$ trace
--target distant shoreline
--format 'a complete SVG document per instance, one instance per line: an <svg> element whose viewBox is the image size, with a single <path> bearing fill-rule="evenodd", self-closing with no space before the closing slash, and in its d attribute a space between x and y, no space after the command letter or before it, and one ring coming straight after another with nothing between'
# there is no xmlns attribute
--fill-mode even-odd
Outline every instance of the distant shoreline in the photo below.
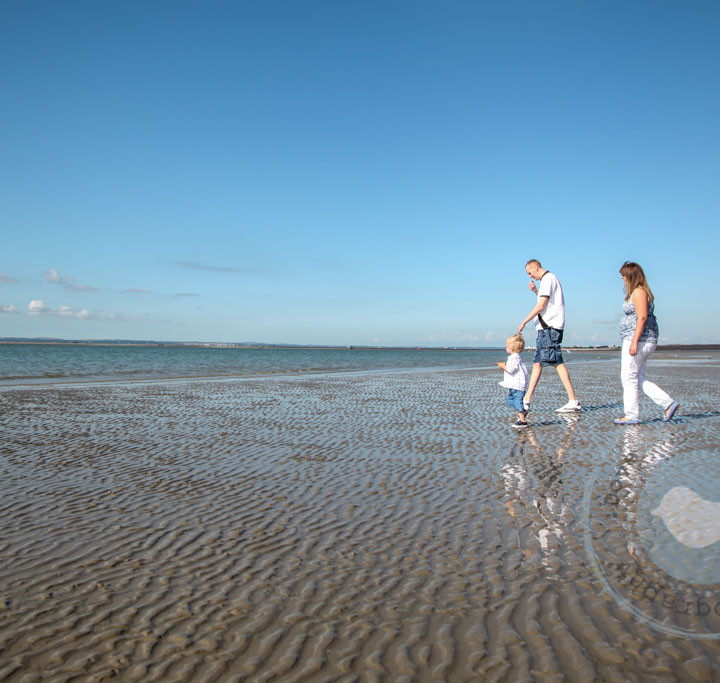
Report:
<svg viewBox="0 0 720 683"><path fill-rule="evenodd" d="M35 345L145 347L241 349L271 349L364 350L389 350L450 351L473 351L502 350L503 347L433 346L381 346L359 345L325 345L277 344L254 342L198 342L119 340L81 340L5 338L0 340L0 345ZM720 344L667 344L657 346L657 351L720 351ZM563 350L570 352L615 352L620 350L620 346L599 345L601 346L563 346ZM528 351L534 347L528 346Z"/></svg>

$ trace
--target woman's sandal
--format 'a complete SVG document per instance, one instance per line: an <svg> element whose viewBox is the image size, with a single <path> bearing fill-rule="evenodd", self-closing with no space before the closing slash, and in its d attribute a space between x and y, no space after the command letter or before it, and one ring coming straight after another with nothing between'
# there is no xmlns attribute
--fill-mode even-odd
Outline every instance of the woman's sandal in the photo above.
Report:
<svg viewBox="0 0 720 683"><path fill-rule="evenodd" d="M633 424L638 424L640 420L629 418L624 417L622 418L618 418L613 420L614 424L624 425Z"/></svg>
<svg viewBox="0 0 720 683"><path fill-rule="evenodd" d="M663 422L668 422L676 413L679 408L679 404L677 401L673 401L673 403L666 409L665 414L663 418Z"/></svg>

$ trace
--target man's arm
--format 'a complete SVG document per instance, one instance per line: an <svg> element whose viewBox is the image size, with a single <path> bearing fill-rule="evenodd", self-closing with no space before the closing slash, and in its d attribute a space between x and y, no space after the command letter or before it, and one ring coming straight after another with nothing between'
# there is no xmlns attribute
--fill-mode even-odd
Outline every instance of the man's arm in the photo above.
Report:
<svg viewBox="0 0 720 683"><path fill-rule="evenodd" d="M545 308L549 299L549 296L540 296L537 303L528 315L524 319L518 327L518 333L522 333L523 328L525 327L527 323L531 321L537 314L542 312Z"/></svg>

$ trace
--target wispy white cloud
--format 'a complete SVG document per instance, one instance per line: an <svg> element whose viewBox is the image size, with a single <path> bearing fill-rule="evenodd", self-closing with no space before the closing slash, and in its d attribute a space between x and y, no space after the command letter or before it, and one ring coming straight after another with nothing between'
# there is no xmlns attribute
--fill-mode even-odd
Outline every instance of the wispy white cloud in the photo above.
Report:
<svg viewBox="0 0 720 683"><path fill-rule="evenodd" d="M659 339L659 344L714 344L712 345L720 344L720 334L716 334L696 333L691 332L681 337L680 337L673 333L669 336L665 336L661 335Z"/></svg>
<svg viewBox="0 0 720 683"><path fill-rule="evenodd" d="M88 285L84 285L78 283L74 283L66 285L65 290L72 293L85 292L93 292L97 291L97 288Z"/></svg>
<svg viewBox="0 0 720 683"><path fill-rule="evenodd" d="M107 313L100 309L95 309L91 311L85 308L78 309L66 305L62 305L56 310L49 307L41 300L32 300L28 305L27 315L32 317L45 316L55 316L66 319L83 320L134 321L149 321L149 316L145 315L134 315L113 312ZM2 312L9 313L15 312L16 310L2 310ZM14 307L3 307L9 309L14 309Z"/></svg>
<svg viewBox="0 0 720 683"><path fill-rule="evenodd" d="M488 341L494 341L495 339L495 333L492 329L485 334L485 340Z"/></svg>
<svg viewBox="0 0 720 683"><path fill-rule="evenodd" d="M56 269L52 268L45 271L42 274L43 279L52 284L56 284L64 287L67 292L74 293L85 293L98 291L97 288L91 286L78 283L72 275L67 274L63 276Z"/></svg>
<svg viewBox="0 0 720 683"><path fill-rule="evenodd" d="M71 308L67 306L62 306L58 309L57 313L60 317L67 318L71 318L83 320L97 317L96 315L92 314L85 309L76 310Z"/></svg>
<svg viewBox="0 0 720 683"><path fill-rule="evenodd" d="M202 295L195 293L176 293L178 294L174 294L175 298L182 298L195 297L199 297Z"/></svg>
<svg viewBox="0 0 720 683"><path fill-rule="evenodd" d="M129 288L125 290L124 289L123 293L134 294L139 294L148 295L153 294L153 292L149 290L136 288Z"/></svg>
<svg viewBox="0 0 720 683"><path fill-rule="evenodd" d="M53 313L52 309L46 307L42 300L31 300L28 306L28 315L33 317L38 316L49 315Z"/></svg>
<svg viewBox="0 0 720 683"><path fill-rule="evenodd" d="M21 282L17 279L7 275L3 273L0 273L0 283L7 284L11 284L18 283Z"/></svg>
<svg viewBox="0 0 720 683"><path fill-rule="evenodd" d="M74 282L74 278L70 275L62 276L56 269L52 268L47 270L42 273L42 277L48 282L54 284L64 285L68 285Z"/></svg>
<svg viewBox="0 0 720 683"><path fill-rule="evenodd" d="M20 312L18 308L11 304L9 305L1 305L0 308L0 313L5 314L16 314Z"/></svg>
<svg viewBox="0 0 720 683"><path fill-rule="evenodd" d="M181 260L176 262L177 264L186 269L201 271L207 271L229 273L235 273L242 274L249 273L251 269L237 267L221 266L212 265L192 260Z"/></svg>
<svg viewBox="0 0 720 683"><path fill-rule="evenodd" d="M119 321L123 321L144 322L149 321L149 316L145 315L131 315L120 313L110 313L105 316L105 320Z"/></svg>
<svg viewBox="0 0 720 683"><path fill-rule="evenodd" d="M596 319L598 318L592 320L592 324L598 326L610 326L614 327L618 325L621 317L623 313L618 313L614 318L608 319Z"/></svg>

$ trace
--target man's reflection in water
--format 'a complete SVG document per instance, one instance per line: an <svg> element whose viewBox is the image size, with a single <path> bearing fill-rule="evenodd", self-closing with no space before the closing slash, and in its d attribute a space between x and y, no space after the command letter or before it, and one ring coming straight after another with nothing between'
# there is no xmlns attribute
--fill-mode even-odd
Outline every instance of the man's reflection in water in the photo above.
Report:
<svg viewBox="0 0 720 683"><path fill-rule="evenodd" d="M568 426L562 437L552 448L545 448L538 441L536 431L532 429L518 434L518 441L513 447L510 459L501 469L506 491L510 498L506 503L509 513L515 517L523 512L532 517L534 522L531 529L539 541L542 566L553 574L558 561L558 550L563 541L565 527L574 519L563 483L564 459L571 447L580 416L569 414L561 416Z"/></svg>

